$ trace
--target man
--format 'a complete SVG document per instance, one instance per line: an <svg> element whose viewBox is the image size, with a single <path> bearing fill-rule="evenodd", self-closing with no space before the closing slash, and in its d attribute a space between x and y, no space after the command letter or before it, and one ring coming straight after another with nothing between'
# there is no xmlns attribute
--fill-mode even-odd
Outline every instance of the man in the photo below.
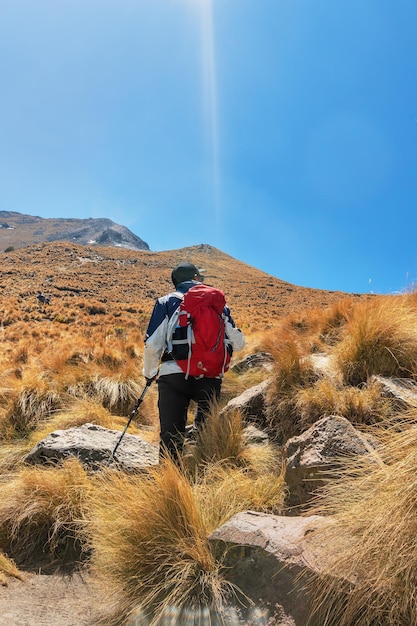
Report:
<svg viewBox="0 0 417 626"><path fill-rule="evenodd" d="M204 281L203 270L199 269L192 263L182 262L173 269L171 276L176 291L157 299L149 323L145 339L143 374L147 381L157 379L158 387L158 405L160 424L160 456L169 453L175 460L182 449L187 419L187 412L191 399L197 403L195 422L197 428L201 426L209 412L211 401L219 399L223 372L214 377L198 376L188 376L173 357L170 333L171 323L185 294L191 289ZM228 307L224 306L221 317L224 321L225 333L230 352L243 349L245 341L243 334L235 325Z"/></svg>

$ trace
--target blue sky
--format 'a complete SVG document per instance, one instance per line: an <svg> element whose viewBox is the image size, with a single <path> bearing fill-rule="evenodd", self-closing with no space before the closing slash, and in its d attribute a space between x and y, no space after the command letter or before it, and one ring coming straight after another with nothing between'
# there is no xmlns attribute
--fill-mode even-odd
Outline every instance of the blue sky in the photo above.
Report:
<svg viewBox="0 0 417 626"><path fill-rule="evenodd" d="M391 293L411 288L417 283L417 2L410 0L135 0L0 0L0 209L48 217L107 217L131 229L158 252L207 242L238 259L286 281L302 286L350 292Z"/></svg>

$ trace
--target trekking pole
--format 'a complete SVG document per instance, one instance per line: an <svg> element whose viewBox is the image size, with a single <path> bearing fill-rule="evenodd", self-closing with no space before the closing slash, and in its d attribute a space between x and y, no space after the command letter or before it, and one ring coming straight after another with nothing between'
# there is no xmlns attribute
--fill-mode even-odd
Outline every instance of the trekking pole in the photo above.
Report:
<svg viewBox="0 0 417 626"><path fill-rule="evenodd" d="M107 464L108 466L115 457L115 454L128 428L130 424L137 412L139 407L142 402L145 395L153 381L153 379L149 379L151 380L147 380L146 384L132 411L130 414L129 418L124 429L111 454L111 456Z"/></svg>

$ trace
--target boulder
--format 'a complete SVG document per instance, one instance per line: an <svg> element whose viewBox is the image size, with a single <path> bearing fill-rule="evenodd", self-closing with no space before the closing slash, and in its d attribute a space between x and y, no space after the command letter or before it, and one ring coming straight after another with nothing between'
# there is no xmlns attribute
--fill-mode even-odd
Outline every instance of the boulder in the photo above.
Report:
<svg viewBox="0 0 417 626"><path fill-rule="evenodd" d="M353 426L346 418L332 415L321 419L300 435L289 439L284 446L284 456L286 467L285 479L289 492L286 503L291 507L297 507L303 505L309 501L317 488L323 485L324 479L333 473L342 457L371 453L377 446L377 440L358 431Z"/></svg>
<svg viewBox="0 0 417 626"><path fill-rule="evenodd" d="M26 456L24 462L31 464L46 464L57 463L70 457L77 457L88 469L97 469L104 464L115 465L127 471L135 471L158 464L158 447L151 444L134 435L125 434L116 452L116 458L112 460L112 453L122 434L120 431L108 429L91 423L87 423L81 426L52 432L36 445Z"/></svg>
<svg viewBox="0 0 417 626"><path fill-rule="evenodd" d="M258 353L251 354L235 363L229 370L235 373L240 374L252 369L257 368L262 368L268 371L271 371L273 367L275 361L272 355L266 352L256 352Z"/></svg>
<svg viewBox="0 0 417 626"><path fill-rule="evenodd" d="M252 424L248 424L243 431L243 437L246 444L251 445L265 445L269 443L270 439L266 432L258 428Z"/></svg>
<svg viewBox="0 0 417 626"><path fill-rule="evenodd" d="M320 516L300 517L285 517L250 511L246 511L236 515L210 535L209 540L219 555L224 554L227 579L233 583L253 602L255 607L269 610L269 619L275 620L281 611L281 621L269 621L264 623L291 623L299 626L306 625L310 608L310 600L308 592L299 577L307 570L316 573L322 570L319 549L311 545L308 539L309 533L321 527L326 522L326 518ZM244 597L240 600L249 610L249 604Z"/></svg>
<svg viewBox="0 0 417 626"><path fill-rule="evenodd" d="M410 379L404 378L388 378L376 375L372 375L368 381L368 385L378 385L381 391L381 395L394 401L397 410L401 411L417 407L417 383Z"/></svg>
<svg viewBox="0 0 417 626"><path fill-rule="evenodd" d="M266 380L244 391L243 393L236 397L231 399L222 410L221 414L225 415L232 411L237 410L241 411L246 422L254 422L261 426L266 426L265 405L265 394L269 384L269 380Z"/></svg>

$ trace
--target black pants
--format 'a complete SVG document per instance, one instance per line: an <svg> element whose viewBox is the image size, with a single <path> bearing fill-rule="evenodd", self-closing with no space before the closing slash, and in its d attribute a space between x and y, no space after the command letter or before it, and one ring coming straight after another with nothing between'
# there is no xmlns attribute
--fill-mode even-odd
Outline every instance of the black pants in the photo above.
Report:
<svg viewBox="0 0 417 626"><path fill-rule="evenodd" d="M191 399L197 403L197 410L195 418L195 424L198 428L204 421L209 411L211 402L219 399L222 381L218 378L191 378L185 379L185 374L179 373L162 376L158 379L158 404L160 424L160 456L168 452L175 460L182 449L187 419L187 412Z"/></svg>

